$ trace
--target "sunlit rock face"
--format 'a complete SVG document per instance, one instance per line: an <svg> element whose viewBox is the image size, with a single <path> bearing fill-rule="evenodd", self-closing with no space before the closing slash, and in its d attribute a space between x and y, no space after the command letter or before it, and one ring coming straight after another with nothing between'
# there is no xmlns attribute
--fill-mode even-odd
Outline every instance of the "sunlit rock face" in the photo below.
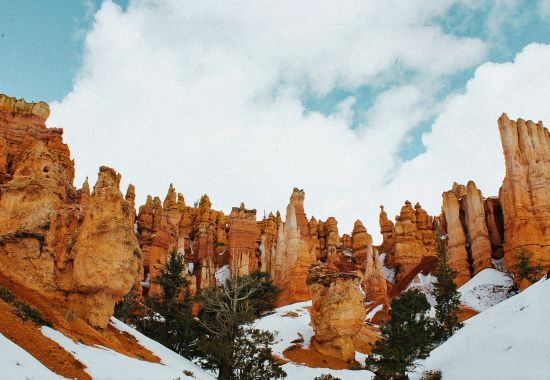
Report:
<svg viewBox="0 0 550 380"><path fill-rule="evenodd" d="M309 299L309 293L306 282L310 266L317 260L316 246L309 238L309 229L306 218L306 232L304 236L298 224L298 216L296 212L296 206L303 214L303 191L294 188L287 208L285 222L279 224L277 246L275 252L275 266L273 279L275 283L281 290L278 300L278 305L284 305Z"/></svg>
<svg viewBox="0 0 550 380"><path fill-rule="evenodd" d="M492 267L492 245L487 224L485 205L485 200L473 181L469 181L466 187L455 183L453 189L443 194L442 218L447 236L447 253L450 266L458 272L457 282L460 286L474 275L484 269Z"/></svg>
<svg viewBox="0 0 550 380"><path fill-rule="evenodd" d="M62 141L62 129L46 129L45 122L49 114L49 107L44 103L30 103L0 95L0 273L14 281L59 302L65 303L93 326L103 328L108 324L116 300L126 294L142 276L142 262L141 253L131 224L135 211L119 190L120 175L110 168L100 167L98 179L91 193L87 180L78 192L73 186L74 166L68 147Z"/></svg>
<svg viewBox="0 0 550 380"><path fill-rule="evenodd" d="M386 253L385 260L386 266L398 269L396 280L398 281L406 277L408 273L419 265L423 257L436 255L435 246L435 220L417 203L413 209L411 202L406 201L399 214L396 218L395 224L389 220L383 206L381 208L379 221L384 241L378 249L381 252Z"/></svg>
<svg viewBox="0 0 550 380"><path fill-rule="evenodd" d="M504 221L504 242L503 247L506 266L511 269L516 262L516 256L521 249L527 250L533 254L532 260L543 265L546 269L550 268L550 134L541 122L525 121L521 119L514 121L509 119L505 113L497 120L505 159L506 169L505 177L499 193L499 198Z"/></svg>
<svg viewBox="0 0 550 380"><path fill-rule="evenodd" d="M360 277L352 273L345 273L333 271L322 265L318 264L311 267L307 280L312 302L310 313L312 326L315 334L310 346L322 354L350 362L355 359L355 349L353 343L353 338L362 329L366 314L364 301L365 296L360 286Z"/></svg>

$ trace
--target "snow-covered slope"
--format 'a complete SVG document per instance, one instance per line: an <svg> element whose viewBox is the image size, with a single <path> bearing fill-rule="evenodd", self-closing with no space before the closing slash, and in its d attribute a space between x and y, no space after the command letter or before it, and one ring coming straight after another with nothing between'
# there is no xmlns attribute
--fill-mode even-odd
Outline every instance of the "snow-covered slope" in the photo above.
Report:
<svg viewBox="0 0 550 380"><path fill-rule="evenodd" d="M146 380L157 379L161 380L186 379L201 379L206 380L215 378L204 370L160 344L150 339L116 319L112 318L111 323L118 329L134 336L139 343L161 359L161 363L153 363L129 357L104 347L90 346L75 342L58 331L42 326L42 331L44 335L56 342L86 366L85 370L94 380L123 379L141 379Z"/></svg>
<svg viewBox="0 0 550 380"><path fill-rule="evenodd" d="M426 369L441 369L445 380L474 379L525 380L550 379L550 280L543 279L521 293L510 298L466 321L466 325L446 342L432 352L430 356L423 364Z"/></svg>
<svg viewBox="0 0 550 380"><path fill-rule="evenodd" d="M0 378L14 380L27 380L31 379L42 380L58 380L63 378L51 371L39 361L26 351L1 334L0 335Z"/></svg>
<svg viewBox="0 0 550 380"><path fill-rule="evenodd" d="M505 300L511 296L509 291L512 287L513 283L512 279L504 273L490 268L481 271L459 289L461 296L461 302L472 309L478 311L483 311Z"/></svg>
<svg viewBox="0 0 550 380"><path fill-rule="evenodd" d="M310 316L307 308L311 306L311 301L306 301L289 305L276 309L273 314L258 319L255 324L256 328L277 333L277 343L272 347L274 354L280 357L284 357L283 351L294 344L291 342L303 338L302 347L307 348L314 332L310 324ZM366 380L372 378L372 373L365 370L358 371L346 370L336 370L324 368L312 368L295 363L288 363L283 366L289 380L300 380L311 379L322 374L330 374L344 380ZM356 352L356 360L364 364L365 355Z"/></svg>

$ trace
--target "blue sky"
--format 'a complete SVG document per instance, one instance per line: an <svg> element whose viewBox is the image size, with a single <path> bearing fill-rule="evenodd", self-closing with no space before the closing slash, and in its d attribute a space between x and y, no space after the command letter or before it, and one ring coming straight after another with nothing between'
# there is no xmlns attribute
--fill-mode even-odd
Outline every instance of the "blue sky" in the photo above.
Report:
<svg viewBox="0 0 550 380"><path fill-rule="evenodd" d="M517 110L518 116L540 118L535 100L514 108L539 88L511 95L500 92L512 81L494 74L509 69L511 78L528 76L528 66L514 63L530 43L550 44L550 0L484 1L461 0L400 2L330 1L238 1L229 3L209 0L199 2L180 0L146 1L0 0L0 92L33 101L43 100L52 103L51 125L63 127L77 163L77 181L92 175L100 164L112 165L138 185L138 195L162 195L171 181L193 200L206 191L220 208L228 208L248 199L256 209L283 209L290 188L304 187L315 216L345 215L344 227L352 225L357 207L369 218L366 225L376 225L377 205L383 202L395 208L411 193L437 213L440 192L453 180L477 179L492 193L497 192L502 165L494 121L500 112ZM468 164L452 164L452 151L438 153L437 144L452 144L462 138L464 117L454 115L448 104L458 109L473 101L463 112L487 121L467 133L475 139L489 139L494 160L483 165L496 168L497 175L480 171L480 147L460 153L475 158ZM441 169L425 162L442 163L445 170L432 185L420 184L413 179ZM547 45L540 45L523 54L524 60L535 63Z"/></svg>
<svg viewBox="0 0 550 380"><path fill-rule="evenodd" d="M61 99L71 90L74 77L80 68L86 32L91 28L94 14L102 1L58 0L51 1L29 0L1 0L0 5L0 92L36 101L41 100L48 102ZM118 1L122 6L126 6L127 1Z"/></svg>

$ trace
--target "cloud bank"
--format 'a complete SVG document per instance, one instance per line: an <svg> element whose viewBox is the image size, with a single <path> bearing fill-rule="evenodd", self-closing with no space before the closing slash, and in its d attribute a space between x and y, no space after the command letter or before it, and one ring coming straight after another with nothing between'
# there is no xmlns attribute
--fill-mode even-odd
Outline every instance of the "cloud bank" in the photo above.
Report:
<svg viewBox="0 0 550 380"><path fill-rule="evenodd" d="M99 165L112 166L123 174L123 185L135 184L140 202L149 194L164 196L171 181L190 204L207 192L215 208L227 210L243 201L259 213L285 209L293 186L306 190L306 213L323 219L331 215L338 217L341 233L349 233L355 219L361 218L374 239L379 242L378 205L384 203L389 214L397 213L404 200L419 201L432 213L439 213L441 192L457 181L475 180L486 195L495 194L502 180L504 167L495 119L505 110L511 116L550 120L547 103L550 93L550 46L530 44L513 62L502 64L484 63L486 45L482 40L445 34L433 20L446 14L453 1L381 2L311 2L259 1L248 4L209 1L191 2L174 0L157 3L134 1L125 11L107 0L96 13L94 26L86 37L84 63L71 92L59 103L53 104L49 125L62 127L77 164L77 183L94 176ZM422 136L426 152L405 163L399 156L400 147L421 123L434 119L432 131ZM442 90L453 75L481 64L463 93L441 97ZM325 99L333 90L344 90L349 96L340 99L333 112L323 113L307 108L305 98ZM367 87L374 91L368 107L357 107L358 96ZM355 126L353 120L359 116L361 122Z"/></svg>

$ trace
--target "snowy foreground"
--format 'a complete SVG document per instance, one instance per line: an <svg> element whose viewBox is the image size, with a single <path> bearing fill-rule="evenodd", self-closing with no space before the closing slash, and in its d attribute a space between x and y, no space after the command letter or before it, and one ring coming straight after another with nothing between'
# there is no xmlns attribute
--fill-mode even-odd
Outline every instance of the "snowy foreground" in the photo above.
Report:
<svg viewBox="0 0 550 380"><path fill-rule="evenodd" d="M460 289L463 304L482 312L467 321L464 327L450 339L432 352L429 358L425 360L411 378L419 379L424 370L441 369L444 380L473 379L526 379L545 379L550 378L550 295L550 280L543 279L523 292L508 299L509 278L496 270L488 269L480 273ZM107 348L77 343L54 329L42 327L43 334L58 343L85 365L86 371L95 379L148 379L170 380L179 379L214 379L215 376L119 321L113 318L111 322L115 328L135 336L139 343L161 359L161 363L152 363L125 356ZM302 302L276 309L274 313L258 320L253 324L257 328L277 332L277 342L273 347L274 354L283 358L283 351L301 338L305 349L314 333L309 323L308 302ZM48 369L30 354L0 334L0 378L5 379L57 380L62 378ZM309 367L294 363L287 363L283 367L290 379L308 380L327 372L343 380L369 379L373 376L368 371L334 370ZM356 360L364 362L364 355L357 353Z"/></svg>
<svg viewBox="0 0 550 380"><path fill-rule="evenodd" d="M441 369L444 380L475 379L521 380L550 379L550 280L543 279L521 293L504 301L466 321L465 326L446 342L432 352L430 356L422 365L427 369Z"/></svg>
<svg viewBox="0 0 550 380"><path fill-rule="evenodd" d="M307 307L311 307L311 301L307 301L289 305L276 309L274 313L257 320L255 324L256 328L277 333L277 342L272 348L275 355L283 357L283 351L287 348L293 345L293 341L303 338L302 348L307 348L311 339L314 334L312 327L309 325L310 321L309 313ZM366 380L372 378L372 373L365 370L358 371L346 370L335 370L323 368L311 368L304 365L293 363L286 363L283 368L287 374L287 379L294 380L308 380L313 378L322 374L330 374L336 377L347 380ZM357 353L356 358L360 363L364 363L365 355Z"/></svg>
<svg viewBox="0 0 550 380"><path fill-rule="evenodd" d="M29 379L54 380L63 379L63 378L51 371L26 351L1 334L0 335L0 370L1 378L5 379L24 380Z"/></svg>

